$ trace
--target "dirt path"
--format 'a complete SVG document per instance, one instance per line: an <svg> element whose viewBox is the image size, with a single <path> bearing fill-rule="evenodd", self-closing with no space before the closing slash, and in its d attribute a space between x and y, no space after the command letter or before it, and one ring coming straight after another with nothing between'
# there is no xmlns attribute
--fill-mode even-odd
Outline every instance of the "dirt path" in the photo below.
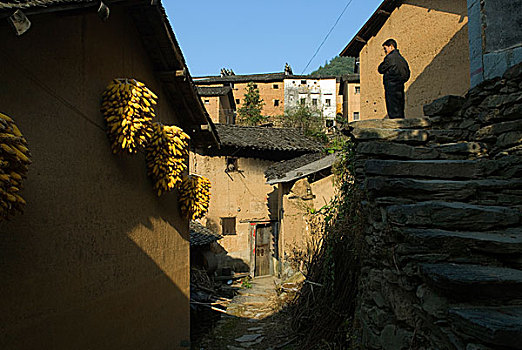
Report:
<svg viewBox="0 0 522 350"><path fill-rule="evenodd" d="M280 349L289 350L294 348L289 344L288 331L288 316L280 312L280 303L275 290L275 280L272 276L253 279L251 288L241 290L239 295L235 296L227 309L227 314L223 316L214 329L195 349L202 350L245 350L249 349L258 350Z"/></svg>

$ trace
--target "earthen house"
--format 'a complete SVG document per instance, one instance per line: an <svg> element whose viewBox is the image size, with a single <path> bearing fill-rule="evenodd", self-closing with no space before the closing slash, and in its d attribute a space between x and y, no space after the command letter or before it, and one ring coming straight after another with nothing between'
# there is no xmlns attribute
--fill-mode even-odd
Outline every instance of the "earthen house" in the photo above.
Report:
<svg viewBox="0 0 522 350"><path fill-rule="evenodd" d="M284 82L285 73L269 73L267 74L236 75L201 77L195 78L195 82L199 87L208 86L220 87L227 86L231 87L233 92L234 100L237 109L241 108L244 102L244 96L247 90L248 83L253 82L259 90L260 96L264 100L264 105L261 113L266 116L275 117L284 115Z"/></svg>
<svg viewBox="0 0 522 350"><path fill-rule="evenodd" d="M382 77L376 69L384 57L382 42L393 37L398 43L398 48L409 64L412 78L405 84L406 104L405 111L406 117L422 117L422 105L448 94L461 95L465 94L470 85L469 68L468 21L466 0L385 0L381 5L340 54L343 56L358 57L360 61L361 101L361 119L382 119L386 114Z"/></svg>
<svg viewBox="0 0 522 350"><path fill-rule="evenodd" d="M278 263L277 270L284 279L303 267L304 261L300 260L302 253L309 253L308 249L319 243L321 233L318 229L320 222L320 216L316 215L324 207L329 205L335 194L334 178L331 169L336 159L336 154L326 155L322 152L307 154L297 158L276 163L265 171L265 176L268 184L277 187L277 221L279 229L278 242Z"/></svg>
<svg viewBox="0 0 522 350"><path fill-rule="evenodd" d="M360 98L361 94L360 79L359 74L353 74L351 75L345 75L341 77L340 82L340 86L338 92L341 97L342 106L341 111L344 120L349 122L356 121L360 120Z"/></svg>
<svg viewBox="0 0 522 350"><path fill-rule="evenodd" d="M148 178L143 154L118 156L112 154L100 108L101 95L113 78L132 77L143 82L158 95L157 119L163 123L181 126L191 135L193 144L207 147L215 143L211 123L196 93L181 52L160 2L140 1L108 3L110 12L104 11L98 0L44 1L5 1L0 4L0 39L2 43L0 73L0 110L14 119L28 141L33 160L22 194L27 203L24 214L0 223L0 282L0 349L189 349L189 236L187 220L181 217L176 194L171 192L158 199ZM20 8L32 25L29 30L18 37L8 22L11 15Z"/></svg>
<svg viewBox="0 0 522 350"><path fill-rule="evenodd" d="M235 272L251 272L254 276L274 274L278 265L278 203L276 187L266 183L264 172L270 166L280 161L319 151L322 146L315 141L307 138L300 132L295 129L239 126L238 125L216 125L221 144L221 149L196 149L191 155L191 172L208 177L212 181L211 197L209 210L202 222L206 227L223 236L219 242L227 254L218 255L219 267L231 267Z"/></svg>
<svg viewBox="0 0 522 350"><path fill-rule="evenodd" d="M208 87L198 87L197 91L206 109L214 123L229 124L235 124L236 110L236 106L231 87Z"/></svg>

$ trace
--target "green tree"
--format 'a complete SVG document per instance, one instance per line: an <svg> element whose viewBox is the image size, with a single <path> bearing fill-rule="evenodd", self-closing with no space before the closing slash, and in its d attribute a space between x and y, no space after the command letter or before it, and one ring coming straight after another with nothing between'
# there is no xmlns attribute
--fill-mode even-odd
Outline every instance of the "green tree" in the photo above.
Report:
<svg viewBox="0 0 522 350"><path fill-rule="evenodd" d="M323 66L321 66L315 71L310 74L313 76L325 75L334 76L338 76L346 74L354 74L355 60L353 57L344 57L336 56Z"/></svg>
<svg viewBox="0 0 522 350"><path fill-rule="evenodd" d="M325 132L325 122L321 110L316 108L312 108L304 104L300 104L295 107L285 110L285 114L281 120L281 125L284 127L299 128L305 135L313 137L324 143L328 142L328 138Z"/></svg>
<svg viewBox="0 0 522 350"><path fill-rule="evenodd" d="M238 114L239 120L241 124L254 126L267 119L267 117L261 114L264 103L260 96L259 90L253 82L247 83L247 90L244 96L242 106L238 110Z"/></svg>

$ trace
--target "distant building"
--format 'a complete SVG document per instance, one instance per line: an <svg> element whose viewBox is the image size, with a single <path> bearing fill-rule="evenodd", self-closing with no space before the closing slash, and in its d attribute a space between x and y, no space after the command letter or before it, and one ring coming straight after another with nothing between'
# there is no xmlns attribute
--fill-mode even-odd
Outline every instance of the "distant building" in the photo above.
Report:
<svg viewBox="0 0 522 350"><path fill-rule="evenodd" d="M244 104L244 96L247 90L247 86L250 82L254 83L256 88L259 89L260 95L264 102L262 113L263 115L272 117L284 115L284 83L285 73L269 73L265 74L239 75L227 75L203 77L198 77L194 78L194 83L199 87L230 87L232 90L233 98L237 110Z"/></svg>
<svg viewBox="0 0 522 350"><path fill-rule="evenodd" d="M342 105L341 112L343 119L349 122L356 121L360 120L360 98L361 94L360 79L359 74L352 74L348 75L343 75L340 80L340 87L338 93L341 97Z"/></svg>
<svg viewBox="0 0 522 350"><path fill-rule="evenodd" d="M289 76L284 79L284 94L285 108L289 110L300 105L305 105L321 114L325 121L325 126L330 127L335 125L335 120L337 109L337 79L333 77L294 76Z"/></svg>
<svg viewBox="0 0 522 350"><path fill-rule="evenodd" d="M406 100L405 117L423 117L422 106L447 94L462 95L466 93L470 85L469 70L469 57L467 4L465 0L384 0L380 6L339 55L359 58L361 102L360 119L380 119L386 116L386 111L382 78L377 69L384 56L382 43L389 38L397 40L400 51L410 65L411 77L405 86Z"/></svg>
<svg viewBox="0 0 522 350"><path fill-rule="evenodd" d="M232 90L230 87L211 87L203 86L197 88L198 94L211 118L214 123L229 124L235 124L236 106Z"/></svg>
<svg viewBox="0 0 522 350"><path fill-rule="evenodd" d="M267 120L278 126L279 118L284 116L284 112L303 104L321 114L325 121L325 127L331 127L335 125L336 116L343 113L343 95L339 93L341 88L340 77L331 76L293 75L291 68L287 65L284 72L246 75L235 75L232 71L223 69L220 76L195 77L194 82L199 88L216 87L228 87L232 88L233 99L237 109L241 108L248 83L252 82L259 91L260 95L264 102L262 114L271 117ZM207 109L215 110L214 102L210 99L206 100Z"/></svg>

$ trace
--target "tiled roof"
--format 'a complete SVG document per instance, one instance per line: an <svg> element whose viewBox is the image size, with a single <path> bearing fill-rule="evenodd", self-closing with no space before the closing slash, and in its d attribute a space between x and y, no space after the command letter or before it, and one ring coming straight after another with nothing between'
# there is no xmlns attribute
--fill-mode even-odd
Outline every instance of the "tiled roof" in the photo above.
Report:
<svg viewBox="0 0 522 350"><path fill-rule="evenodd" d="M231 87L226 86L228 87L197 87L198 94L201 96L224 96L228 94L232 91Z"/></svg>
<svg viewBox="0 0 522 350"><path fill-rule="evenodd" d="M198 222L191 220L189 229L190 231L190 246L199 246L209 244L218 240L222 238L222 236L214 233L208 229Z"/></svg>
<svg viewBox="0 0 522 350"><path fill-rule="evenodd" d="M252 126L226 125L224 124L216 124L216 129L221 142L222 147L225 146L247 149L273 151L308 152L316 152L322 149L322 145L317 141L306 136L298 129L288 128L279 128Z"/></svg>
<svg viewBox="0 0 522 350"><path fill-rule="evenodd" d="M265 176L267 179L267 183L272 184L293 181L329 168L333 165L336 159L336 154L326 155L322 152L317 153L307 154L300 157L276 163L265 170Z"/></svg>
<svg viewBox="0 0 522 350"><path fill-rule="evenodd" d="M196 85L214 84L221 83L237 83L260 82L264 82L281 81L281 82L285 79L309 79L313 80L326 79L338 79L334 76L323 76L301 75L287 75L283 72L278 72L276 73L253 74L247 75L241 75L219 76L195 77L194 81Z"/></svg>
<svg viewBox="0 0 522 350"><path fill-rule="evenodd" d="M9 0L0 2L0 9L26 9L40 7L47 7L51 6L77 4L99 3L99 1L89 0Z"/></svg>
<svg viewBox="0 0 522 350"><path fill-rule="evenodd" d="M310 153L291 159L278 162L267 168L264 173L267 180L271 180L283 177L288 171L290 171L317 160L325 156L324 152L317 152L313 153Z"/></svg>

